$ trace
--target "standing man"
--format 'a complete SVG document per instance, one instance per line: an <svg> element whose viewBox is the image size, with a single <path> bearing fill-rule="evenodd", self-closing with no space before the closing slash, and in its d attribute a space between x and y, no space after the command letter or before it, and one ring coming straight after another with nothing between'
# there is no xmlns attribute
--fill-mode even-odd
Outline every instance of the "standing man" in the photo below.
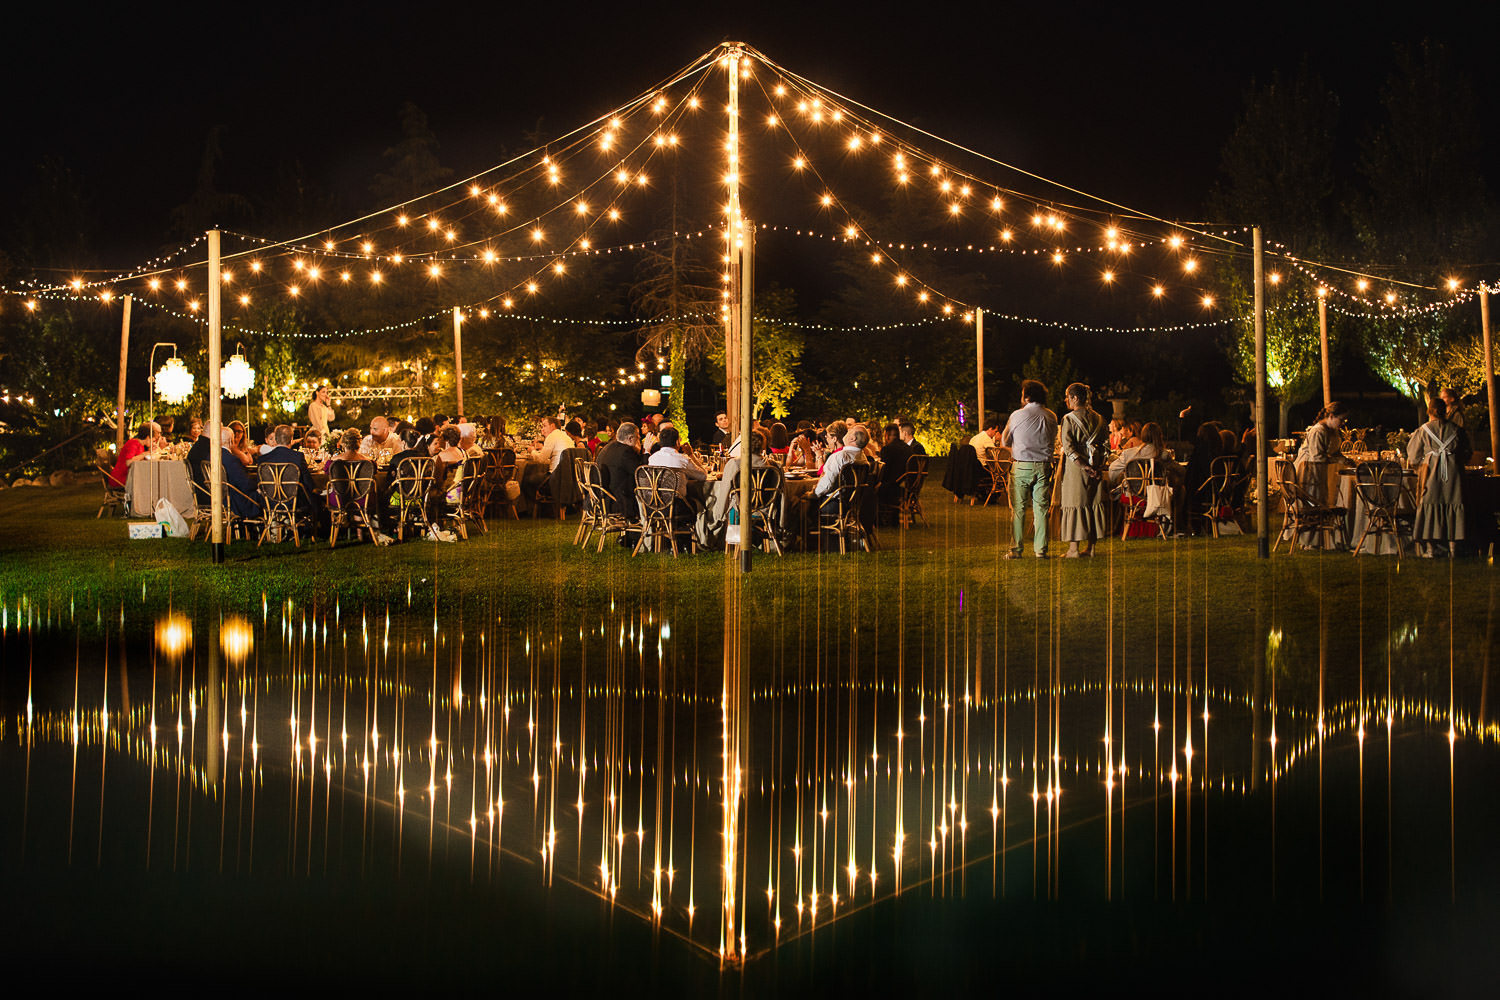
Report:
<svg viewBox="0 0 1500 1000"><path fill-rule="evenodd" d="M1007 559L1021 558L1024 535L1026 499L1030 498L1033 512L1035 556L1047 559L1048 514L1051 496L1052 460L1058 425L1057 415L1045 407L1047 389L1042 383L1027 378L1021 385L1022 407L1012 413L1001 435L1001 442L1011 448L1013 459L1012 483L1013 545L1006 555Z"/></svg>

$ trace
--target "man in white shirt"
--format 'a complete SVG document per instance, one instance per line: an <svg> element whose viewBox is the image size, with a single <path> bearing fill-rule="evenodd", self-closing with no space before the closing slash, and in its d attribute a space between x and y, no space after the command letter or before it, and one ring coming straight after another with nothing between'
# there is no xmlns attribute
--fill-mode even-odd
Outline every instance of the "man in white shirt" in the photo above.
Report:
<svg viewBox="0 0 1500 1000"><path fill-rule="evenodd" d="M816 496L823 497L838 487L840 472L848 464L866 464L864 450L869 443L869 433L861 426L856 424L847 430L843 439L843 447L826 458L823 465L823 473L814 490Z"/></svg>
<svg viewBox="0 0 1500 1000"><path fill-rule="evenodd" d="M985 459L985 450L999 446L1000 440L1000 425L997 416L991 415L984 421L984 427L970 439L970 443L975 449L976 456L982 464Z"/></svg>
<svg viewBox="0 0 1500 1000"><path fill-rule="evenodd" d="M675 427L667 426L661 430L659 437L660 448L649 457L648 464L654 467L663 467L679 469L683 474L679 481L678 495L683 498L687 497L686 484L688 480L705 481L706 475L691 458L678 450L679 434Z"/></svg>
<svg viewBox="0 0 1500 1000"><path fill-rule="evenodd" d="M531 453L522 477L522 487L529 497L534 498L539 485L550 477L561 463L565 451L574 446L573 438L560 428L556 418L545 414L540 420L540 429L544 436L541 446Z"/></svg>

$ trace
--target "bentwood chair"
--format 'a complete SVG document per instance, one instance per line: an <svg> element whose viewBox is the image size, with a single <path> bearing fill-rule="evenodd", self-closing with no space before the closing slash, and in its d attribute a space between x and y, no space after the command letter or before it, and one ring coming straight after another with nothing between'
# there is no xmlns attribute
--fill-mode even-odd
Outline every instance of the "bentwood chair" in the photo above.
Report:
<svg viewBox="0 0 1500 1000"><path fill-rule="evenodd" d="M1209 475L1199 492L1202 506L1190 514L1205 520L1214 537L1219 538L1221 521L1230 520L1238 521L1242 512L1239 506L1243 498L1242 481L1244 477L1239 468L1238 456L1226 455L1214 458L1210 463Z"/></svg>
<svg viewBox="0 0 1500 1000"><path fill-rule="evenodd" d="M1125 507L1125 517L1121 539L1156 536L1165 539L1173 537L1172 488L1165 472L1165 465L1157 459L1131 459L1126 465L1120 498ZM1148 499L1153 495L1166 497L1166 511L1157 510L1147 517Z"/></svg>
<svg viewBox="0 0 1500 1000"><path fill-rule="evenodd" d="M375 480L374 462L366 460L356 461L334 460L329 466L328 481L331 519L330 548L334 547L341 529L347 529L357 539L361 530L365 532L371 542L375 543L376 531L370 520L369 508L374 494Z"/></svg>
<svg viewBox="0 0 1500 1000"><path fill-rule="evenodd" d="M1365 509L1365 529L1352 548L1355 556L1359 555L1368 536L1374 533L1378 544L1379 536L1383 534L1392 536L1396 546L1398 562L1403 558L1403 533L1411 527L1413 514L1401 511L1406 494L1401 466L1395 461L1366 461L1356 465L1354 484L1356 492Z"/></svg>
<svg viewBox="0 0 1500 1000"><path fill-rule="evenodd" d="M820 538L829 533L837 537L840 553L846 553L850 542L863 546L867 552L875 549L873 534L865 521L864 512L866 495L869 489L869 466L864 463L850 463L840 469L838 485L828 493L820 505L818 513Z"/></svg>
<svg viewBox="0 0 1500 1000"><path fill-rule="evenodd" d="M1272 551L1276 549L1284 536L1290 540L1290 551L1295 552L1298 546L1309 547L1303 535L1316 533L1325 545L1334 535L1340 543L1348 543L1345 521L1347 512L1345 508L1321 503L1315 500L1301 481L1301 474L1294 462L1281 462L1276 467L1284 509L1283 529L1273 544Z"/></svg>
<svg viewBox="0 0 1500 1000"><path fill-rule="evenodd" d="M994 447L985 449L985 453L981 458L983 467L989 478L988 491L980 506L984 507L995 497L1000 497L1002 502L1008 503L1011 461L1002 457L1000 449ZM984 488L982 482L979 488Z"/></svg>
<svg viewBox="0 0 1500 1000"><path fill-rule="evenodd" d="M455 475L455 488L445 492L442 516L450 521L459 535L467 541L467 524L478 524L481 534L488 534L487 524L484 518L484 497L486 469L490 461L488 457L469 457L464 460L461 468Z"/></svg>
<svg viewBox="0 0 1500 1000"><path fill-rule="evenodd" d="M597 478L597 469L593 461L576 457L572 464L575 487L580 500L580 524L573 541L574 545L587 545L589 538L596 527L595 506L591 501L590 476Z"/></svg>
<svg viewBox="0 0 1500 1000"><path fill-rule="evenodd" d="M189 469L196 508L196 512L189 531L189 540L196 539L201 528L203 540L210 540L212 527L211 494L208 485L211 478L211 462L200 459L196 469ZM222 484L222 507L225 531L225 544L229 543L237 529L248 540L250 530L261 526L262 519L241 517L236 511L232 501L236 498L258 508L261 501L245 494L226 480Z"/></svg>
<svg viewBox="0 0 1500 1000"><path fill-rule="evenodd" d="M915 454L908 457L905 470L896 482L895 503L882 504L882 511L894 514L899 528L909 528L919 520L927 527L920 497L928 472L928 456Z"/></svg>
<svg viewBox="0 0 1500 1000"><path fill-rule="evenodd" d="M637 554L642 547L649 544L653 551L661 552L664 544L670 547L674 558L678 555L678 538L685 539L690 552L696 552L698 547L690 522L675 515L684 506L679 499L678 488L682 481L682 473L677 469L653 466L642 466L636 470L634 493L640 511L642 532L632 553Z"/></svg>
<svg viewBox="0 0 1500 1000"><path fill-rule="evenodd" d="M262 526L258 546L269 537L274 542L279 542L284 531L290 531L296 546L300 548L299 524L302 513L299 509L300 493L300 472L297 465L290 463L263 463L256 467L261 498Z"/></svg>
<svg viewBox="0 0 1500 1000"><path fill-rule="evenodd" d="M112 469L101 464L94 467L100 475L104 490L102 503L96 515L96 519L102 518L107 509L113 516L128 517L130 510L130 506L125 487L116 485L112 478Z"/></svg>
<svg viewBox="0 0 1500 1000"><path fill-rule="evenodd" d="M582 485L584 510L590 525L590 533L597 531L599 535L597 551L602 552L607 537L611 534L625 534L629 528L629 523L623 513L618 512L618 503L613 494L603 485L602 476L596 464L590 461L585 467L585 478ZM590 540L590 534L584 534L582 545L587 546Z"/></svg>
<svg viewBox="0 0 1500 1000"><path fill-rule="evenodd" d="M398 540L404 540L407 525L416 526L419 534L424 533L431 527L427 519L425 504L427 492L433 477L433 459L429 457L410 456L398 462L393 478L392 500L397 508L396 531Z"/></svg>
<svg viewBox="0 0 1500 1000"><path fill-rule="evenodd" d="M509 448L494 450L492 468L489 474L491 481L487 496L487 504L502 512L508 509L513 520L519 519L516 501L519 497L515 451Z"/></svg>

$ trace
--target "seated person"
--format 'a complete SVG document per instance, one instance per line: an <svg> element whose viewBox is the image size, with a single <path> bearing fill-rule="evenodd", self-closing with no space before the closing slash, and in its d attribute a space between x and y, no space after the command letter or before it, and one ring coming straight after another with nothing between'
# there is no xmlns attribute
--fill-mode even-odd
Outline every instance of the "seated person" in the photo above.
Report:
<svg viewBox="0 0 1500 1000"><path fill-rule="evenodd" d="M678 502L674 503L674 518L681 520L690 520L697 504L689 497L687 487L689 481L704 482L707 475L692 459L678 450L679 437L676 428L668 425L661 430L658 436L659 449L647 460L650 466L677 469L681 474L678 480Z"/></svg>
<svg viewBox="0 0 1500 1000"><path fill-rule="evenodd" d="M730 494L739 488L741 465L740 458L727 459L721 479L714 484L704 508L698 519L698 533L700 544L706 548L719 549L723 547L730 507ZM759 430L754 430L750 436L751 468L762 468L768 466L766 440Z"/></svg>
<svg viewBox="0 0 1500 1000"><path fill-rule="evenodd" d="M911 450L913 454L927 455L925 448L915 437L914 426L907 418L901 418L898 423L900 438Z"/></svg>
<svg viewBox="0 0 1500 1000"><path fill-rule="evenodd" d="M429 524L437 525L447 504L458 501L462 488L462 465L467 456L459 445L461 438L460 426L449 423L438 433L437 450L433 453L434 463L433 476L428 490L425 511Z"/></svg>
<svg viewBox="0 0 1500 1000"><path fill-rule="evenodd" d="M639 432L634 424L627 422L618 425L610 442L600 447L595 462L600 478L600 483L609 494L608 509L610 513L622 515L629 524L636 525L640 521L639 511L634 494L635 472L646 461L640 450ZM633 533L629 544L634 545Z"/></svg>
<svg viewBox="0 0 1500 1000"><path fill-rule="evenodd" d="M883 444L878 455L882 464L877 485L877 497L880 504L893 505L898 504L900 497L899 481L907 470L907 461L913 453L909 445L901 440L899 424L889 423L883 429Z"/></svg>
<svg viewBox="0 0 1500 1000"><path fill-rule="evenodd" d="M787 470L798 469L812 470L820 464L814 447L815 432L810 421L802 420L797 425L796 433L791 438L785 465Z"/></svg>
<svg viewBox="0 0 1500 1000"><path fill-rule="evenodd" d="M230 508L235 515L244 518L257 518L261 513L259 487L229 449L234 435L232 428L225 426L221 428L221 460L223 481L229 485L228 494ZM200 504L207 502L209 485L204 475L209 472L205 464L211 462L211 447L206 428L189 450L187 461L190 476L203 492L195 491L195 501Z"/></svg>
<svg viewBox="0 0 1500 1000"><path fill-rule="evenodd" d="M401 441L394 434L387 418L383 416L375 416L370 423L370 433L363 439L360 450L370 459L380 464L400 449Z"/></svg>
<svg viewBox="0 0 1500 1000"><path fill-rule="evenodd" d="M564 452L574 446L573 437L560 427L556 418L545 414L540 420L540 429L544 436L543 444L530 454L528 463L524 470L521 483L523 492L533 501L541 483L549 479L561 463Z"/></svg>
<svg viewBox="0 0 1500 1000"><path fill-rule="evenodd" d="M261 456L260 465L279 464L290 464L297 467L299 479L300 505L315 525L321 523L323 512L320 494L314 489L305 457L301 451L291 448L292 428L288 425L282 424L275 427L271 436L272 449Z"/></svg>
<svg viewBox="0 0 1500 1000"><path fill-rule="evenodd" d="M116 486L125 487L129 466L147 456L150 441L158 434L158 427L154 422L148 421L139 426L135 436L125 442L110 475L110 479Z"/></svg>
<svg viewBox="0 0 1500 1000"><path fill-rule="evenodd" d="M1122 483L1128 462L1139 459L1157 459L1166 457L1166 448L1162 430L1155 422L1149 422L1140 429L1141 443L1128 447L1111 462L1106 474L1107 481L1114 488ZM1181 469L1173 462L1167 462L1167 473L1169 477L1181 477Z"/></svg>
<svg viewBox="0 0 1500 1000"><path fill-rule="evenodd" d="M245 427L238 419L230 422L229 426L233 432L233 439L229 449L239 463L247 469L254 467L256 459L251 453L252 445Z"/></svg>
<svg viewBox="0 0 1500 1000"><path fill-rule="evenodd" d="M867 431L861 425L856 425L845 432L842 448L828 455L824 462L819 480L814 489L814 495L822 499L839 486L840 471L848 464L868 464L863 451L869 443ZM845 425L836 421L830 428L830 439L833 428L840 428Z"/></svg>
<svg viewBox="0 0 1500 1000"><path fill-rule="evenodd" d="M369 460L358 450L362 439L359 430L350 427L340 436L337 447L339 451L328 459L324 465L325 474L330 473L333 465L337 460L353 464ZM330 508L338 508L338 496L330 489L327 495L327 501ZM365 500L367 510L369 500L368 495Z"/></svg>
<svg viewBox="0 0 1500 1000"><path fill-rule="evenodd" d="M459 449L464 452L467 457L476 458L484 458L484 451L476 442L477 428L473 423L463 423L458 425L460 437L458 444Z"/></svg>

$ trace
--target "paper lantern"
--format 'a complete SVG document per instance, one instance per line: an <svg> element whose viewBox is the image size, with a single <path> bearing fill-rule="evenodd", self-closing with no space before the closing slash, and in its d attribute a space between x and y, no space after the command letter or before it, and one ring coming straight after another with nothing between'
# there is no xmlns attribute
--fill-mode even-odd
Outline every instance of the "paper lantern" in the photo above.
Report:
<svg viewBox="0 0 1500 1000"><path fill-rule="evenodd" d="M221 372L221 386L224 397L232 399L244 398L255 383L255 369L251 368L243 354L236 353L224 365Z"/></svg>
<svg viewBox="0 0 1500 1000"><path fill-rule="evenodd" d="M192 395L194 383L194 376L186 367L180 358L174 356L168 359L161 369L155 375L155 385L157 394L162 401L171 405L183 403Z"/></svg>
<svg viewBox="0 0 1500 1000"><path fill-rule="evenodd" d="M646 389L641 391L641 402L643 406L650 408L658 407L661 403L662 396L660 391L656 389Z"/></svg>

